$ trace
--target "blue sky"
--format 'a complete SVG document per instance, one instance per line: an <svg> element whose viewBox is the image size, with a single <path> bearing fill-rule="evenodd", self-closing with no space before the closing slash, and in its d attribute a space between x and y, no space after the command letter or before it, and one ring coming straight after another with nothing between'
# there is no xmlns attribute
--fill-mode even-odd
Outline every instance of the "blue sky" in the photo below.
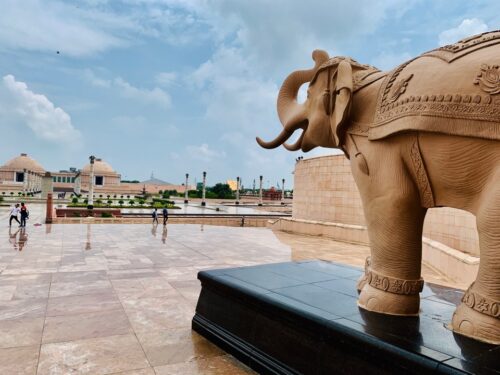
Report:
<svg viewBox="0 0 500 375"><path fill-rule="evenodd" d="M281 81L293 70L311 67L311 51L317 48L326 49L330 55L347 55L385 70L423 52L476 33L500 28L500 1L389 0L331 1L241 0L76 0L70 1L0 0L0 164L21 152L28 152L50 171L71 167L82 168L91 153L107 161L127 179L147 179L153 170L156 177L176 183L182 182L186 172L200 181L202 171L207 170L209 185L240 176L247 187L262 173L266 185L274 185L284 177L290 187L295 158L303 154L289 152L281 148L274 150L260 149L255 141L256 134L265 139L273 138L281 129L274 106ZM336 150L316 149L303 156L329 154Z"/></svg>

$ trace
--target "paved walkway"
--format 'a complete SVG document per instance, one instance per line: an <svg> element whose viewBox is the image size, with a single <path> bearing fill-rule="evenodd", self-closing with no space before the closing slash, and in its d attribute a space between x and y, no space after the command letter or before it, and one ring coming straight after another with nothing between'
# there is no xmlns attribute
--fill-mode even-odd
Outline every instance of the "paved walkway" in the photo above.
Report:
<svg viewBox="0 0 500 375"><path fill-rule="evenodd" d="M166 231L161 226L109 224L33 225L38 219L34 211L25 232L5 225L0 232L0 374L121 374L125 375L180 374L249 374L250 370L191 330L190 325L200 289L196 276L198 271L211 268L232 267L313 258L321 258L362 265L368 248L317 238L278 233L262 228L237 228L191 225L170 225Z"/></svg>

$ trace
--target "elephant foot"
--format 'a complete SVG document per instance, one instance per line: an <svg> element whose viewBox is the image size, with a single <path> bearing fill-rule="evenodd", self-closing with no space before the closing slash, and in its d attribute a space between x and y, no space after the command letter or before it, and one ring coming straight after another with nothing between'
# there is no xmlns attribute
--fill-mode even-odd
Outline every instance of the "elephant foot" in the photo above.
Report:
<svg viewBox="0 0 500 375"><path fill-rule="evenodd" d="M369 284L365 284L360 294L358 301L358 306L366 310L383 314L403 316L418 316L420 299L418 294L414 295L406 295L387 292L373 287Z"/></svg>
<svg viewBox="0 0 500 375"><path fill-rule="evenodd" d="M473 285L465 293L461 303L457 308L452 317L451 328L456 333L481 341L496 345L500 345L500 302L494 301L475 292L470 291Z"/></svg>
<svg viewBox="0 0 500 375"><path fill-rule="evenodd" d="M419 314L419 294L423 287L423 279L413 280L405 280L383 275L371 269L371 264L369 256L365 265L365 273L358 281L357 287L360 294L358 301L358 306L366 310L390 315L415 316Z"/></svg>

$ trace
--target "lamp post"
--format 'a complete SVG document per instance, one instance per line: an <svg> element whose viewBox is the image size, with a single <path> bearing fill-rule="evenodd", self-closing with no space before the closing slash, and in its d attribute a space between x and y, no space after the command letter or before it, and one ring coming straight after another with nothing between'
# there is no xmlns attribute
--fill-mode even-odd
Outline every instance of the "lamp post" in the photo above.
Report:
<svg viewBox="0 0 500 375"><path fill-rule="evenodd" d="M239 203L240 196L239 198L240 182L240 177L237 177L236 194L236 205L239 205L240 201Z"/></svg>
<svg viewBox="0 0 500 375"><path fill-rule="evenodd" d="M284 202L285 196L285 180L283 177L282 182L282 187L281 204L283 205L286 203Z"/></svg>
<svg viewBox="0 0 500 375"><path fill-rule="evenodd" d="M189 175L187 172L185 176L186 177L185 186L185 196L184 203L187 204L188 202L188 181Z"/></svg>
<svg viewBox="0 0 500 375"><path fill-rule="evenodd" d="M258 205L261 206L263 205L262 190L263 177L264 176L260 175L259 180L260 180L259 185L259 201Z"/></svg>
<svg viewBox="0 0 500 375"><path fill-rule="evenodd" d="M89 190L88 203L87 207L90 211L91 210L93 209L93 205L94 183L94 166L95 156L92 155L89 157L90 161L90 165L89 186Z"/></svg>
<svg viewBox="0 0 500 375"><path fill-rule="evenodd" d="M201 206L206 206L205 195L206 197L206 173L204 170L203 174L202 191L202 199Z"/></svg>

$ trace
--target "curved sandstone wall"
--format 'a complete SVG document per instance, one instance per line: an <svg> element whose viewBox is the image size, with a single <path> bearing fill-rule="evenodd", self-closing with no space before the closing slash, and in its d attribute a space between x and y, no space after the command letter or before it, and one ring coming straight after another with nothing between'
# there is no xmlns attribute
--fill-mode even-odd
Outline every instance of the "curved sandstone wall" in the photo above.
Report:
<svg viewBox="0 0 500 375"><path fill-rule="evenodd" d="M305 234L322 235L346 241L367 244L368 240L360 196L351 173L349 162L343 155L333 155L300 160L296 165L294 175L294 194L292 219L282 221L277 228ZM464 281L473 280L478 261L479 247L475 220L475 216L465 211L448 208L433 208L428 211L424 227L423 260L455 279ZM460 272L466 276L458 275Z"/></svg>

